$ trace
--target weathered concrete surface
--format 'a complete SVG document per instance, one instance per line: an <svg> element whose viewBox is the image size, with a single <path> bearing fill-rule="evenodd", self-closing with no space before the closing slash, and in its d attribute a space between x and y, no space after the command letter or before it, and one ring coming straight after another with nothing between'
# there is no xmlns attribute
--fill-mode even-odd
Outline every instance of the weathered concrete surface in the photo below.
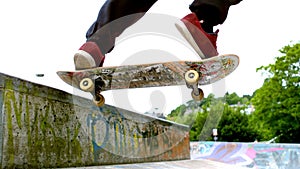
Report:
<svg viewBox="0 0 300 169"><path fill-rule="evenodd" d="M129 164L117 165L103 166L85 167L85 169L121 169L119 168L126 169L234 169L249 169L243 167L217 162L209 160L180 160L176 161L159 162L145 163Z"/></svg>
<svg viewBox="0 0 300 169"><path fill-rule="evenodd" d="M0 150L1 168L32 168L85 166L144 162L174 160L190 159L189 143L189 134L188 127L179 125L169 122L106 105L101 108L95 107L91 101L83 98L74 96L62 91L28 82L20 79L1 74L0 75Z"/></svg>

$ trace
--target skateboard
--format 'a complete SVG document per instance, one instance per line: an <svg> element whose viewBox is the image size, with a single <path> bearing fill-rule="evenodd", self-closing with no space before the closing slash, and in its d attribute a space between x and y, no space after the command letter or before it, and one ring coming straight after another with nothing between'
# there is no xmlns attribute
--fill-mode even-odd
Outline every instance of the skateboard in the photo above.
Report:
<svg viewBox="0 0 300 169"><path fill-rule="evenodd" d="M93 101L97 106L101 106L105 103L105 99L101 92L111 90L134 88L160 87L165 86L169 86L186 85L187 87L192 89L191 95L194 100L199 101L203 99L204 95L203 91L199 86L213 83L225 77L235 70L239 63L239 56L232 54L227 54L225 55L221 55L198 61L179 61L133 65L127 65L104 67L100 67L76 71L58 71L57 74L63 81L72 86L86 92L90 92L93 96Z"/></svg>

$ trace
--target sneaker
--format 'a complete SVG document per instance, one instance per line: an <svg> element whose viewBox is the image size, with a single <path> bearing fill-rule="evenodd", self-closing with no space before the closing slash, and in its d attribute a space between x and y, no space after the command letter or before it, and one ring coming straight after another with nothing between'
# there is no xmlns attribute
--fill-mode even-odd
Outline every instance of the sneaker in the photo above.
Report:
<svg viewBox="0 0 300 169"><path fill-rule="evenodd" d="M190 44L201 58L204 59L218 55L216 43L219 30L218 30L213 33L209 33L205 32L201 26L201 24L197 17L195 13L191 13L181 19L182 22L174 24L179 31Z"/></svg>
<svg viewBox="0 0 300 169"><path fill-rule="evenodd" d="M103 66L103 64L105 57L102 53L98 46L95 42L86 42L86 43L82 45L79 49L77 53L75 53L74 58L75 69L78 70L88 69L92 68L99 67Z"/></svg>

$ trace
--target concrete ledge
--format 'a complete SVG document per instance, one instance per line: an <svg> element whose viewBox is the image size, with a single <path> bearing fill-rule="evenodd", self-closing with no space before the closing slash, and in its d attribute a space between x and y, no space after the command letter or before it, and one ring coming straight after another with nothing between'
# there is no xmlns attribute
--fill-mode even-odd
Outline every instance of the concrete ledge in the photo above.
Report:
<svg viewBox="0 0 300 169"><path fill-rule="evenodd" d="M1 168L33 168L56 167L71 167L114 164L133 163L158 161L181 160L190 159L189 140L189 128L184 126L160 119L154 118L107 105L100 108L94 106L90 100L75 96L59 90L36 84L20 79L2 74L0 74L0 110L1 114L0 119L0 148Z"/></svg>
<svg viewBox="0 0 300 169"><path fill-rule="evenodd" d="M183 160L173 161L161 162L143 163L131 164L115 165L103 166L85 167L85 169L121 169L119 168L126 169L175 169L234 169L250 169L248 168L242 167L213 161L209 160L204 160L200 159L202 160Z"/></svg>

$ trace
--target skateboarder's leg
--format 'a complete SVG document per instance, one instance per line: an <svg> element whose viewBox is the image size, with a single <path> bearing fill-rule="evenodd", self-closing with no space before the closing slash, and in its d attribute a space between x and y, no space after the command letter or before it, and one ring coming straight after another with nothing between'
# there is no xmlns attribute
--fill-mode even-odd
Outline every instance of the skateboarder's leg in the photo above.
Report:
<svg viewBox="0 0 300 169"><path fill-rule="evenodd" d="M88 57L86 63L91 66L89 67L102 66L104 59L104 55L112 50L115 42L115 38L121 34L124 30L142 17L145 13L157 0L107 0L100 11L96 22L91 26L87 33L87 44L85 44L79 49L82 51L75 55L74 59L76 67L76 69L81 69L86 68L80 66L76 60L81 57L83 58ZM198 46L202 45L197 43L197 38L199 31L203 32L206 35L216 49L217 32L213 32L213 26L221 24L225 21L230 6L238 3L242 0L194 0L190 7L190 9L193 13L183 18L185 24L188 22L196 26L191 29L191 26L187 26L187 31L191 33L191 38L196 38L196 42ZM216 51L209 54L207 54L213 56ZM203 23L199 24L199 20L203 20ZM94 61L94 63L90 64L89 61ZM93 52L93 55L89 54Z"/></svg>
<svg viewBox="0 0 300 169"><path fill-rule="evenodd" d="M100 10L97 19L89 29L86 34L87 42L79 49L78 53L75 54L74 59L76 69L83 69L93 67L102 66L104 59L104 55L112 50L115 42L115 38L119 36L125 29L133 24L141 18L150 8L157 0L107 0ZM92 62L94 59L94 63Z"/></svg>

